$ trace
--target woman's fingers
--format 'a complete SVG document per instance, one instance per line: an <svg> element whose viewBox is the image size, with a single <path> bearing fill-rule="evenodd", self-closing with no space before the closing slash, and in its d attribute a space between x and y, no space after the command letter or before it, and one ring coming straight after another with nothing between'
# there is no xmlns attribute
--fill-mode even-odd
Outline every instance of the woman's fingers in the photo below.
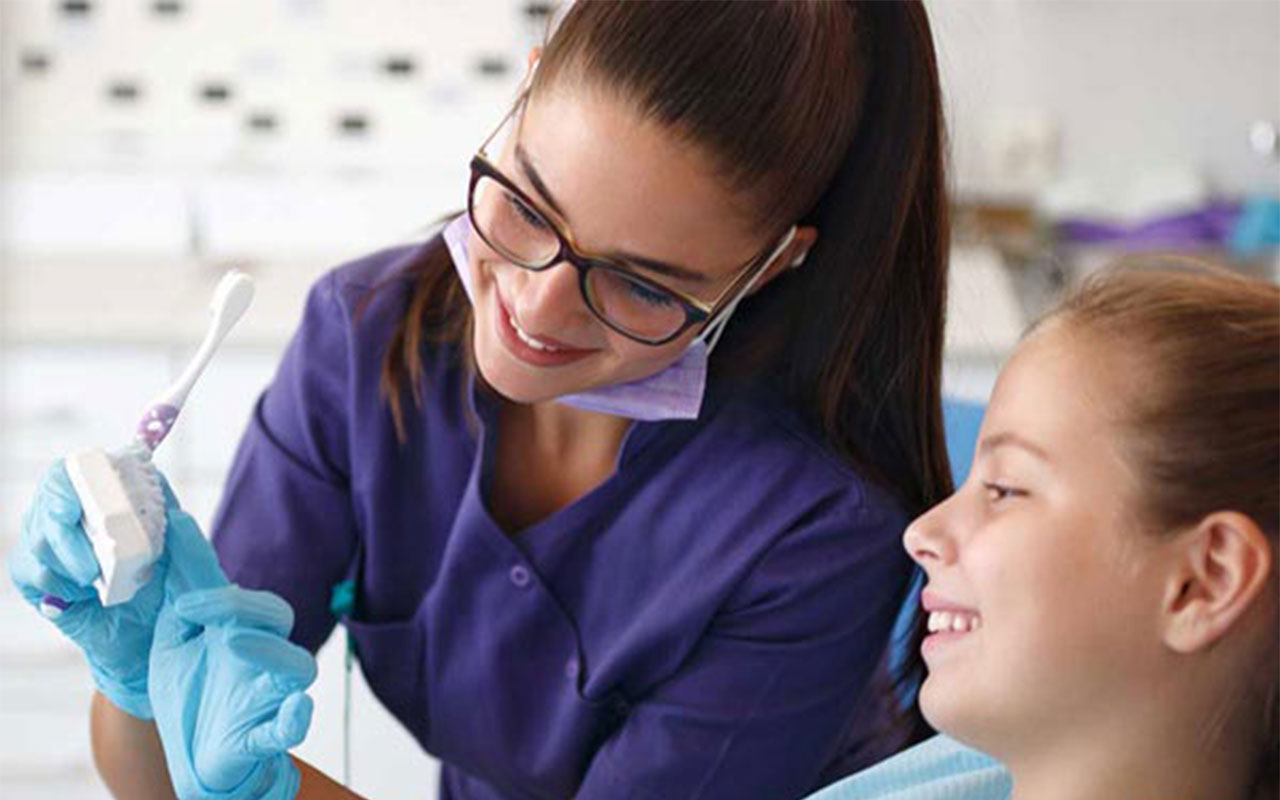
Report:
<svg viewBox="0 0 1280 800"><path fill-rule="evenodd" d="M313 700L304 693L299 690L285 697L276 715L249 731L246 737L245 747L248 754L256 759L268 758L291 749L303 741L309 728L313 710Z"/></svg>
<svg viewBox="0 0 1280 800"><path fill-rule="evenodd" d="M240 629L229 633L226 643L229 651L242 662L263 676L264 686L282 695L307 688L315 680L317 673L316 663L310 653L279 635L259 630Z"/></svg>
<svg viewBox="0 0 1280 800"><path fill-rule="evenodd" d="M69 525L52 516L38 515L31 521L36 530L30 547L37 559L56 572L83 586L91 585L100 573L100 568L88 538L79 525Z"/></svg>
<svg viewBox="0 0 1280 800"><path fill-rule="evenodd" d="M166 541L165 545L169 560L168 578L171 594L177 596L196 591L228 586L229 582L218 561L216 553L192 516L179 509L169 508L167 512Z"/></svg>
<svg viewBox="0 0 1280 800"><path fill-rule="evenodd" d="M24 549L16 549L10 554L9 569L11 578L18 587L26 600L34 605L38 605L45 595L51 595L68 602L75 602L96 597L96 591L90 586L84 585L52 569L32 552Z"/></svg>
<svg viewBox="0 0 1280 800"><path fill-rule="evenodd" d="M292 628L294 617L292 609L283 599L269 592L246 590L233 585L218 588L192 591L178 597L173 604L177 613L191 623L207 626L223 625L268 632L279 637L286 637Z"/></svg>
<svg viewBox="0 0 1280 800"><path fill-rule="evenodd" d="M59 459L52 464L42 479L37 492L37 504L42 506L45 512L66 524L78 525L82 515L82 508L77 494L68 474L63 460Z"/></svg>
<svg viewBox="0 0 1280 800"><path fill-rule="evenodd" d="M80 527L81 514L79 502L70 483L63 465L59 460L47 471L30 506L24 514L18 550L28 551L34 559L53 572L77 584L90 585L99 572L97 561L87 537Z"/></svg>

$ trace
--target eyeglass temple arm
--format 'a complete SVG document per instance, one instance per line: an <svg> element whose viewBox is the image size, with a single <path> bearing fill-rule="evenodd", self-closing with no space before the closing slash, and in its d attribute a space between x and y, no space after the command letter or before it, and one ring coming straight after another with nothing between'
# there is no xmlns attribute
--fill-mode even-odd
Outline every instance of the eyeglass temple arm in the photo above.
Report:
<svg viewBox="0 0 1280 800"><path fill-rule="evenodd" d="M709 335L707 346L709 350L714 348L738 304L744 299L763 276L774 261L794 241L798 228L793 224L781 241L769 254L761 265L751 271L750 276L729 302L719 309L715 310L703 331L704 336ZM735 287L730 287L726 292L726 296L733 291ZM717 299L717 304L724 298Z"/></svg>
<svg viewBox="0 0 1280 800"><path fill-rule="evenodd" d="M489 146L506 124L513 118L527 98L529 91L527 88L520 92L512 106L488 136L484 140L478 149L479 153L487 156L487 150Z"/></svg>

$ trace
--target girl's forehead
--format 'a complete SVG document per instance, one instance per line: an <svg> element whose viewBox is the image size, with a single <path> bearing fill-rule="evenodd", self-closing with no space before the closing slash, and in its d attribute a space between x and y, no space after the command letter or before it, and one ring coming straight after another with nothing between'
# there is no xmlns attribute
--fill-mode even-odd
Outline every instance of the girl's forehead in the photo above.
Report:
<svg viewBox="0 0 1280 800"><path fill-rule="evenodd" d="M1115 380L1115 359L1098 341L1053 322L1036 330L1019 345L1000 375L984 425L984 435L1007 432L1035 442L1062 466L1100 470L1110 469L1120 454L1118 422L1124 395L1122 382Z"/></svg>

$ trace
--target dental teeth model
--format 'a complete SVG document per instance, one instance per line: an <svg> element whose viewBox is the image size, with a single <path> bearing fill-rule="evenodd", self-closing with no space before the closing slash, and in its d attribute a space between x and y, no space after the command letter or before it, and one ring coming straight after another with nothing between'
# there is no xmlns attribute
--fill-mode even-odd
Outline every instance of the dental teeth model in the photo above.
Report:
<svg viewBox="0 0 1280 800"><path fill-rule="evenodd" d="M181 376L151 403L138 425L133 443L109 454L96 447L69 455L64 463L83 510L82 523L102 572L95 584L104 607L128 601L150 577L152 565L164 549L165 505L160 476L152 462L152 454L172 427L191 389L223 339L247 309L255 292L251 277L234 269L225 274L216 287L210 306L213 318L201 346ZM40 608L47 616L56 617L68 606L64 600L46 594Z"/></svg>

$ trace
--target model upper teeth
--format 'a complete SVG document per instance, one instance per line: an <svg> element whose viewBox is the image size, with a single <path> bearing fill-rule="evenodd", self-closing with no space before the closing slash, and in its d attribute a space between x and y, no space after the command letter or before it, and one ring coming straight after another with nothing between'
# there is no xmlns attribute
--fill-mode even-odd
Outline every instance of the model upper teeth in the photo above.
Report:
<svg viewBox="0 0 1280 800"><path fill-rule="evenodd" d="M981 617L975 612L956 610L948 610L944 611L933 611L929 613L927 624L928 631L932 633L949 631L956 632L968 632L977 630L981 628Z"/></svg>
<svg viewBox="0 0 1280 800"><path fill-rule="evenodd" d="M515 320L513 316L509 315L508 318L511 325L521 340L528 345L533 348L541 351L554 352L561 350L561 348L554 347L546 344L532 337L521 329Z"/></svg>

